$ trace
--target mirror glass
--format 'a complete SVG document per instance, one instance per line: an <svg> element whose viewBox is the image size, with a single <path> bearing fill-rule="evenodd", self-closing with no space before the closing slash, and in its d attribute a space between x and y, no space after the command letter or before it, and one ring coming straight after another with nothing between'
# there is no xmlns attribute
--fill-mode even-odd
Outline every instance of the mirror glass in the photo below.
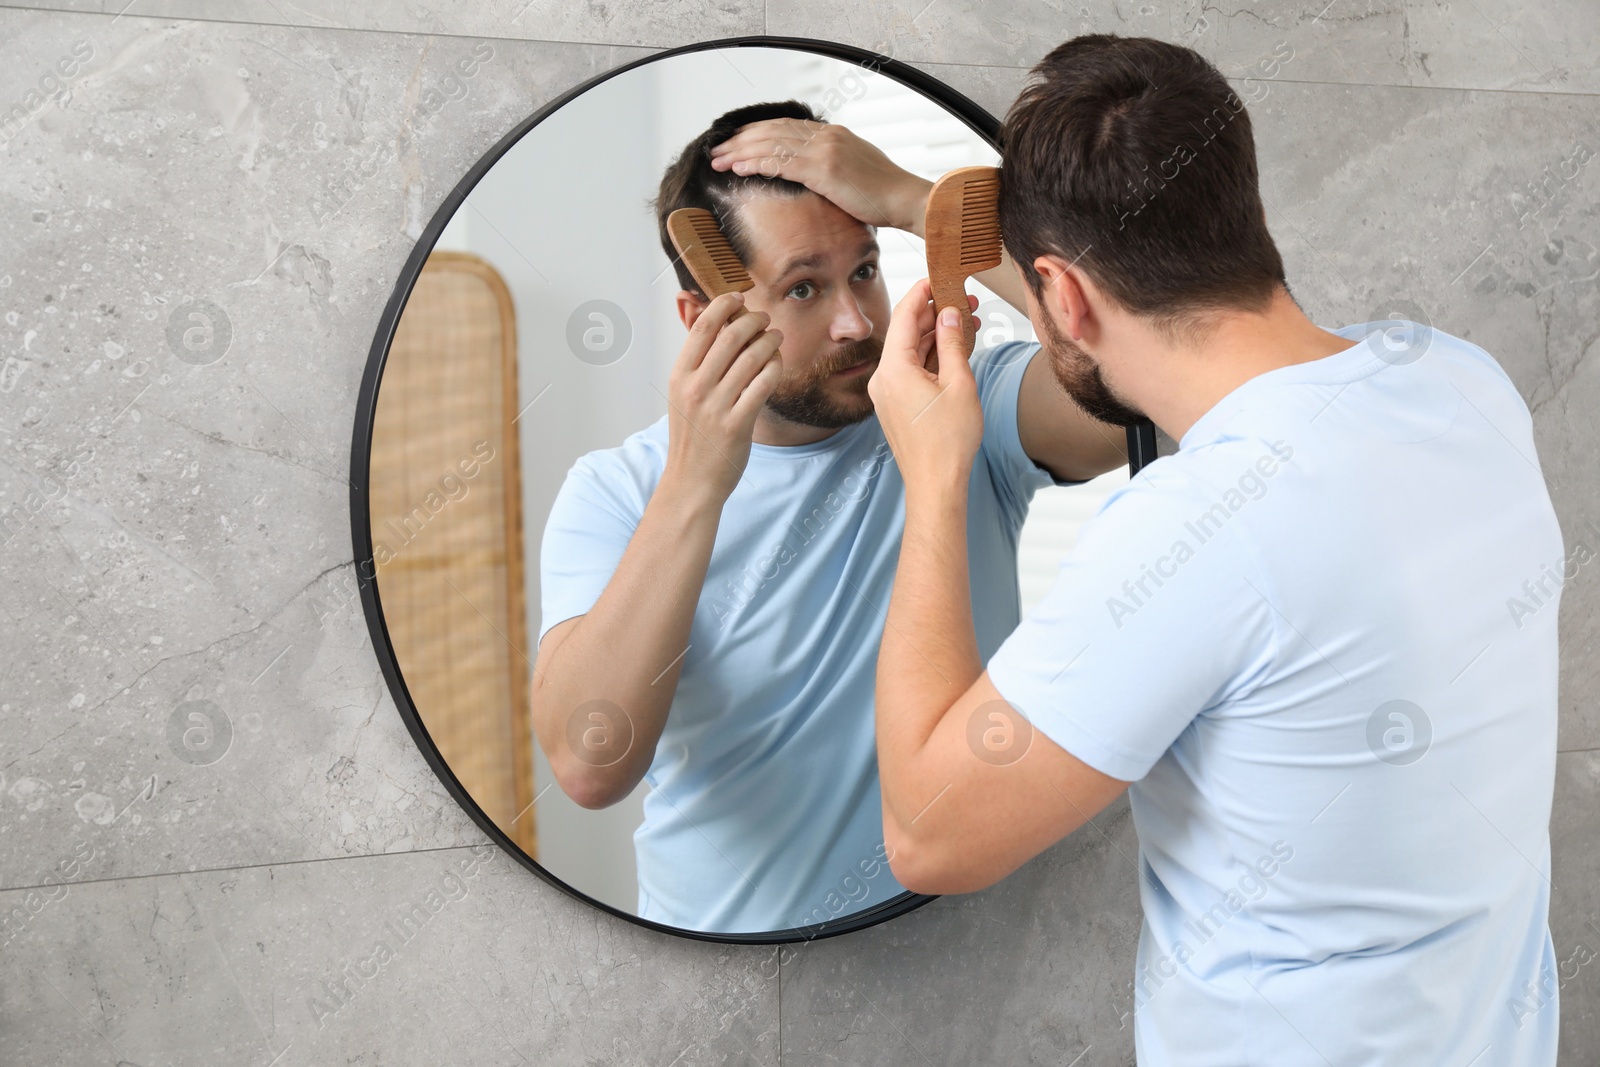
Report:
<svg viewBox="0 0 1600 1067"><path fill-rule="evenodd" d="M866 591L892 575L904 507L857 505L900 484L870 404L820 441L790 446L752 444L747 466L707 537L694 487L675 486L682 507L646 512L668 460L670 375L685 346L693 303L664 247L655 204L668 168L720 115L752 103L797 100L879 148L896 165L931 181L956 167L999 164L995 148L952 112L881 70L793 48L739 46L686 52L643 63L590 87L530 127L482 174L442 228L399 316L373 402L367 502L383 628L414 713L453 781L511 842L563 886L626 915L702 935L746 936L817 928L914 907L885 860L873 743L872 670L886 606ZM1047 587L1076 530L1128 474L1125 468L1080 485L1046 485L1033 496L1018 543L1004 535L972 544L974 602L984 659ZM848 226L800 198L752 219L749 240L768 258L806 251L856 255L862 232L877 239L870 267L852 278L879 344L892 306L927 271L922 241L901 228ZM979 296L977 349L1035 339L1026 317L972 279L967 290ZM669 655L638 623L692 600L686 637ZM798 365L845 350L849 330L783 340L782 356ZM666 715L624 707L616 688L647 662ZM582 629L605 595L618 604L580 656L549 651ZM866 399L865 375L831 394L844 408ZM650 539L632 573L612 590L638 534ZM676 579L701 573L693 590Z"/></svg>

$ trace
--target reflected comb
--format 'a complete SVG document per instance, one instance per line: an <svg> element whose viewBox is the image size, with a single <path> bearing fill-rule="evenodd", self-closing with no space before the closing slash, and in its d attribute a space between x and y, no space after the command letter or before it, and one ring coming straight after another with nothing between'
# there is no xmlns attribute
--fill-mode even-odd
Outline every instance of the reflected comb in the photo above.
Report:
<svg viewBox="0 0 1600 1067"><path fill-rule="evenodd" d="M925 234L928 274L935 310L954 305L961 313L962 335L966 353L970 358L975 342L975 327L968 307L965 280L973 274L998 266L1002 261L1001 238L998 217L999 169L987 166L972 166L955 169L940 177L929 192L925 208ZM938 373L937 351L929 353L928 370Z"/></svg>
<svg viewBox="0 0 1600 1067"><path fill-rule="evenodd" d="M750 290L755 284L709 210L690 207L673 210L668 216L667 225L669 236L680 257L709 300L728 292Z"/></svg>

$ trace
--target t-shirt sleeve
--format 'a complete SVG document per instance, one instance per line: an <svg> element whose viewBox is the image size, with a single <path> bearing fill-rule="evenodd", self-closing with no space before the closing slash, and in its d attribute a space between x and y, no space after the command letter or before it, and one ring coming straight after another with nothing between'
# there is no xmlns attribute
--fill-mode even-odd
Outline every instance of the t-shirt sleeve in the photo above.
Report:
<svg viewBox="0 0 1600 1067"><path fill-rule="evenodd" d="M1111 495L1082 531L1045 596L1006 639L986 667L998 692L1051 741L1104 774L1130 782L1143 777L1196 717L1228 701L1244 699L1262 681L1278 654L1279 624L1256 555L1229 504L1237 490L1206 491L1183 474L1158 461Z"/></svg>
<svg viewBox="0 0 1600 1067"><path fill-rule="evenodd" d="M540 596L541 614L538 641L557 623L588 612L600 596L618 566L644 511L622 466L605 458L605 453L591 453L581 457L568 472L548 515L540 547Z"/></svg>
<svg viewBox="0 0 1600 1067"><path fill-rule="evenodd" d="M979 456L988 464L992 480L1010 517L1019 524L1026 515L1029 503L1039 488L1052 485L1065 486L1082 484L1081 480L1057 480L1049 470L1036 464L1023 449L1018 428L1018 398L1023 376L1030 361L1040 348L1037 342L1010 341L976 352L971 361L984 415L984 429Z"/></svg>

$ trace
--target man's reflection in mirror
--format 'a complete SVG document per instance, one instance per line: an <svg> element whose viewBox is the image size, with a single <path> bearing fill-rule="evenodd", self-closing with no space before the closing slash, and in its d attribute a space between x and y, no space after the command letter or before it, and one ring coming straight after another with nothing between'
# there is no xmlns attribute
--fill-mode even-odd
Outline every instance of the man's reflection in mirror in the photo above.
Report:
<svg viewBox="0 0 1600 1067"><path fill-rule="evenodd" d="M561 789L584 808L606 807L648 783L636 845L639 917L674 926L727 934L807 927L885 902L903 892L886 863L874 738L875 666L904 523L904 486L866 390L890 320L890 299L879 266L878 228L839 206L865 197L886 222L920 235L928 181L885 163L881 153L836 127L805 150L832 155L812 183L712 167L711 150L754 122L812 131L826 124L804 104L793 100L730 110L688 144L662 177L654 207L662 247L678 273L677 309L688 333L662 391L668 412L617 445L585 454L571 467L549 515L541 546L541 619L533 698L534 727ZM1109 440L1059 389L1044 360L1030 373L1037 344L1013 342L984 349L972 356L986 420L981 457L970 477L968 539L972 616L985 660L1020 621L1016 550L1030 498L1041 485L1076 483L1126 461L1117 448L1083 449L1084 439ZM755 283L746 293L708 300L672 248L664 220L683 206L710 209ZM1014 268L1004 262L996 278L1015 286Z"/></svg>

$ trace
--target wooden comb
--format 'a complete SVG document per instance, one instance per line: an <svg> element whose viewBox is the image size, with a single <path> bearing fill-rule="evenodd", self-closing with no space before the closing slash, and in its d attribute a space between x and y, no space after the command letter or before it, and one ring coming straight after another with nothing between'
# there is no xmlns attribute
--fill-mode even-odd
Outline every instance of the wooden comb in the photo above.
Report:
<svg viewBox="0 0 1600 1067"><path fill-rule="evenodd" d="M925 237L928 274L935 310L954 305L960 313L964 349L969 358L975 343L975 326L968 306L965 280L971 275L997 266L1003 261L998 217L999 169L987 166L970 166L953 170L940 177L929 192L925 207ZM927 370L938 373L937 350L929 354Z"/></svg>
<svg viewBox="0 0 1600 1067"><path fill-rule="evenodd" d="M708 209L689 207L674 210L668 215L667 226L669 236L680 257L709 300L728 292L750 290L755 283L735 253L712 213ZM743 309L732 321L749 312Z"/></svg>

